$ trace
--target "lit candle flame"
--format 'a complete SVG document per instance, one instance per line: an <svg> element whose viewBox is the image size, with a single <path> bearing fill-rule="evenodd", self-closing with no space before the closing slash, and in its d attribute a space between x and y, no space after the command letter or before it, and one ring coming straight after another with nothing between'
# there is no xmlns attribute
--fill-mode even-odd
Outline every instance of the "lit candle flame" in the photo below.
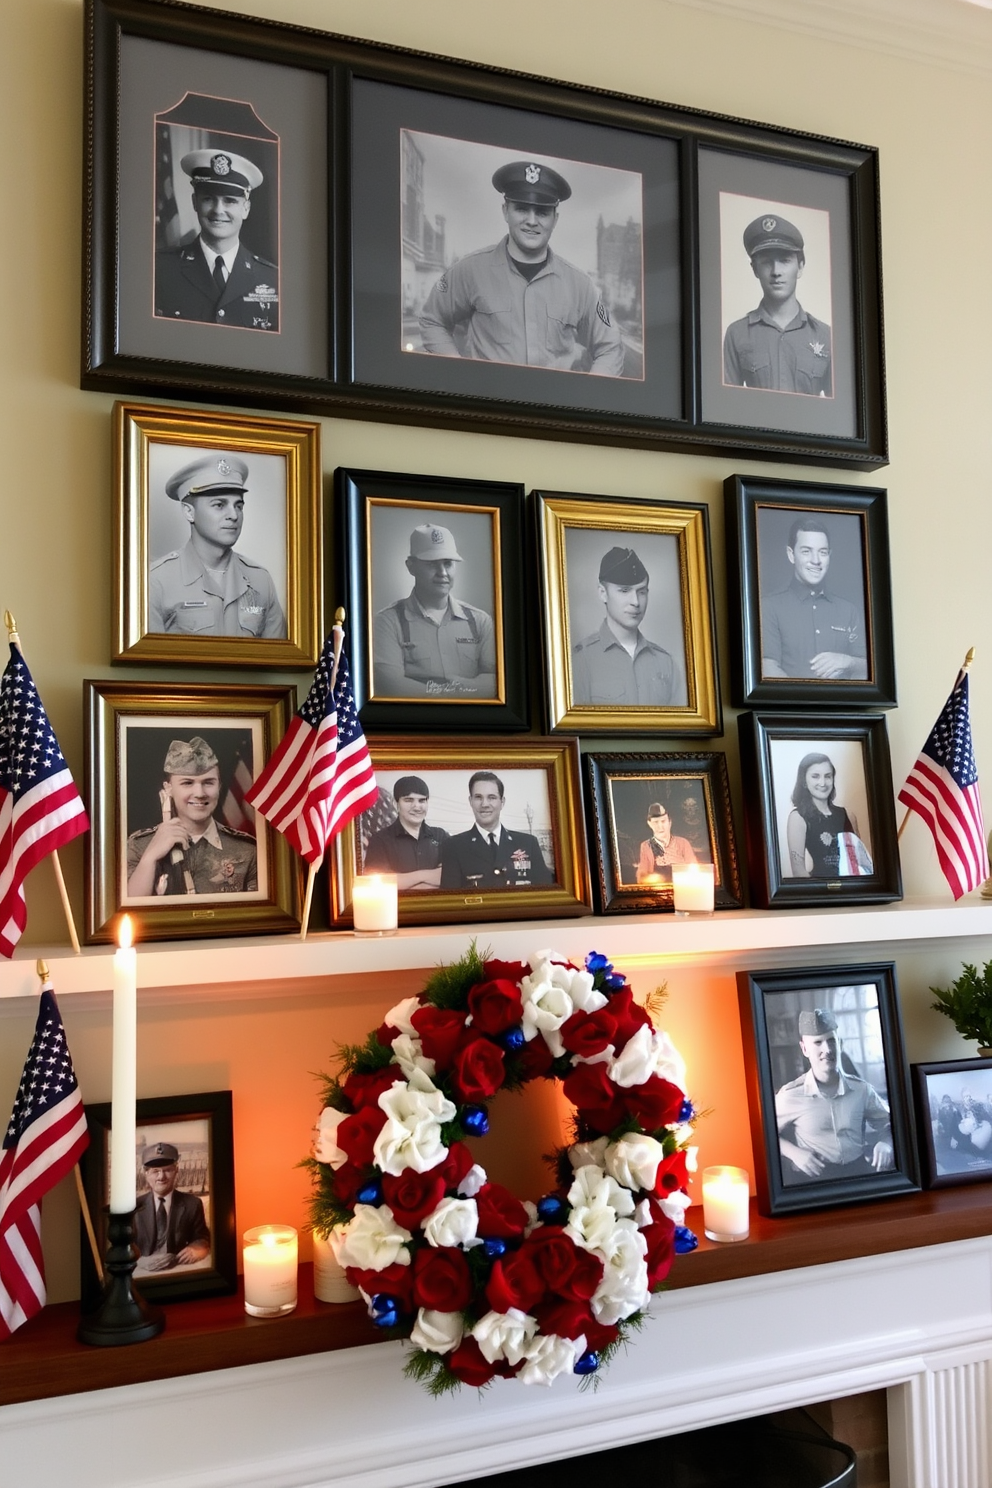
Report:
<svg viewBox="0 0 992 1488"><path fill-rule="evenodd" d="M118 945L119 949L129 949L133 943L133 931L131 917L125 914L121 919L118 932Z"/></svg>

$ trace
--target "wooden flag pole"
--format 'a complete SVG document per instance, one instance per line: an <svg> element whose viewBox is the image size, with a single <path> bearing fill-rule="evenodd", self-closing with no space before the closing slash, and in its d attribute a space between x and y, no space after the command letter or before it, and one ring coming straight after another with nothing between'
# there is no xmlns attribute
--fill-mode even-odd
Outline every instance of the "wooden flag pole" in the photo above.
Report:
<svg viewBox="0 0 992 1488"><path fill-rule="evenodd" d="M961 679L969 670L973 662L975 654L975 649L972 645L968 650L967 654L956 678L954 686L956 688ZM912 811L908 807L897 831L897 842L900 841Z"/></svg>
<svg viewBox="0 0 992 1488"><path fill-rule="evenodd" d="M57 849L53 849L50 855L53 864L56 880L74 954L81 954L79 941ZM21 649L21 645L14 618L9 610L4 611L4 621L8 634L9 642Z"/></svg>
<svg viewBox="0 0 992 1488"><path fill-rule="evenodd" d="M341 606L335 610L335 621L331 631L334 639L333 663L330 687L332 693L336 683L340 658L343 646L345 611ZM300 936L301 942L306 940L315 880L320 865L312 863L309 866L302 917Z"/></svg>
<svg viewBox="0 0 992 1488"><path fill-rule="evenodd" d="M83 1185L80 1167L77 1161L73 1169L78 1199L96 1271L101 1287L104 1282L104 1273L102 1261ZM38 959L36 963L36 972L44 988L50 977L49 967L43 959Z"/></svg>

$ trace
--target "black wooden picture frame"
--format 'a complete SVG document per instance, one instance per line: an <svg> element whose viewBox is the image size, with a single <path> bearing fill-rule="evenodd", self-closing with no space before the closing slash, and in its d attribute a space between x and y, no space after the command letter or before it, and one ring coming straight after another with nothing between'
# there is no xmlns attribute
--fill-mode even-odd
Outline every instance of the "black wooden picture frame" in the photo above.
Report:
<svg viewBox="0 0 992 1488"><path fill-rule="evenodd" d="M929 1189L992 1181L992 1057L977 1057L964 1059L913 1064L911 1068L917 1134L924 1188Z"/></svg>

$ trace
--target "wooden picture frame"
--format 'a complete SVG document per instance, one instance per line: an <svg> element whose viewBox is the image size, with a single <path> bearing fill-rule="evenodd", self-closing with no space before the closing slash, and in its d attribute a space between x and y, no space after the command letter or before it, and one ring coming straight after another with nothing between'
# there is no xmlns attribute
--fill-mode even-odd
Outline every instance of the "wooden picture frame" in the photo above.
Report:
<svg viewBox="0 0 992 1488"><path fill-rule="evenodd" d="M751 712L738 717L749 879L752 901L760 908L821 907L835 904L884 903L903 897L886 721L883 714L831 714Z"/></svg>
<svg viewBox="0 0 992 1488"><path fill-rule="evenodd" d="M915 1064L911 1066L916 1124L924 1188L929 1189L992 1181L992 1057L973 1058Z"/></svg>
<svg viewBox="0 0 992 1488"><path fill-rule="evenodd" d="M352 887L356 875L365 869L399 874L399 926L578 916L591 912L591 890L582 818L578 744L572 739L530 737L446 737L382 736L367 739L379 787L379 801L334 839L329 852L331 921L334 928L352 925ZM503 833L495 850L480 836L479 826L496 833L493 817ZM400 813L404 798L417 802L417 815L405 827ZM469 803L470 781L481 798L477 810Z"/></svg>
<svg viewBox="0 0 992 1488"><path fill-rule="evenodd" d="M674 911L671 866L659 863L648 821L655 803L662 805L669 835L663 856L670 861L712 862L716 909L742 908L743 898L733 824L726 758L723 753L688 753L653 753L585 754L590 845L594 851L594 884L596 909L599 914Z"/></svg>
<svg viewBox="0 0 992 1488"><path fill-rule="evenodd" d="M320 654L322 569L320 424L117 402L113 411L115 516L114 520L116 633L113 660L168 664L280 668L315 667ZM225 548L231 548L228 582L210 576L208 564ZM244 523L232 545L230 538L239 521Z"/></svg>
<svg viewBox="0 0 992 1488"><path fill-rule="evenodd" d="M91 825L85 866L86 938L90 944L112 941L118 913L128 911L138 940L289 932L300 928L300 868L287 842L244 803L243 795L279 743L295 711L295 689L289 686L213 685L208 687L99 680L84 682L86 721L86 796ZM158 858L153 840L158 824L170 821L193 826ZM135 889L135 873L146 874L149 882ZM181 799L192 782L193 801Z"/></svg>
<svg viewBox="0 0 992 1488"><path fill-rule="evenodd" d="M549 729L578 733L720 734L723 730L716 648L708 514L706 506L539 491L534 493L543 609L547 720Z"/></svg>
<svg viewBox="0 0 992 1488"><path fill-rule="evenodd" d="M919 1184L906 1063L893 962L872 964L737 972L737 982L743 1032L748 1101L760 1212L772 1216L882 1198L918 1190Z"/></svg>

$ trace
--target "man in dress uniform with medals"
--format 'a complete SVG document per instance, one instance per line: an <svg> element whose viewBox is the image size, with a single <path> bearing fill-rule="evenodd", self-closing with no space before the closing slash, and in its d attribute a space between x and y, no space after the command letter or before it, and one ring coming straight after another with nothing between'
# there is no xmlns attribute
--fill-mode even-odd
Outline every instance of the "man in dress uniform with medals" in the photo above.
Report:
<svg viewBox="0 0 992 1488"><path fill-rule="evenodd" d="M500 817L505 803L503 782L491 771L479 770L469 779L469 802L475 818L475 826L468 831L449 837L441 849L441 889L485 891L493 889L551 885L554 881L535 836L515 830L511 832L500 824Z"/></svg>
<svg viewBox="0 0 992 1488"><path fill-rule="evenodd" d="M685 703L681 673L669 651L644 637L639 628L647 609L649 596L649 574L634 550L617 546L607 552L600 565L598 594L606 609L601 628L572 647L573 687L572 704L659 707Z"/></svg>
<svg viewBox="0 0 992 1488"><path fill-rule="evenodd" d="M244 156L221 150L200 149L182 156L181 169L191 178L193 203L199 224L199 237L155 256L155 316L275 332L279 330L278 267L241 244L241 231L251 209L251 192L262 186L263 173Z"/></svg>
<svg viewBox="0 0 992 1488"><path fill-rule="evenodd" d="M729 325L724 339L724 382L731 385L813 396L832 397L831 327L802 308L795 292L805 264L804 240L797 226L772 213L750 222L742 237L753 271L762 289L762 301L755 311Z"/></svg>

